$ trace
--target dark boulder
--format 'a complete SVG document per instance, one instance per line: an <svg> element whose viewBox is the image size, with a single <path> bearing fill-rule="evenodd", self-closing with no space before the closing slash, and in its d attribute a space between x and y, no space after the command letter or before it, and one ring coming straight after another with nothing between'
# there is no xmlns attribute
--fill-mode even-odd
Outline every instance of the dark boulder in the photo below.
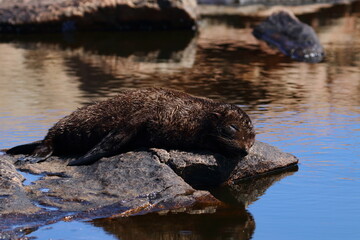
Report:
<svg viewBox="0 0 360 240"><path fill-rule="evenodd" d="M277 49L284 54L298 61L301 61L315 63L322 61L325 55L324 50L314 30L308 25L297 19L292 13L284 11L280 11L274 13L258 25L253 30L253 35L258 39L264 41L272 47Z"/></svg>

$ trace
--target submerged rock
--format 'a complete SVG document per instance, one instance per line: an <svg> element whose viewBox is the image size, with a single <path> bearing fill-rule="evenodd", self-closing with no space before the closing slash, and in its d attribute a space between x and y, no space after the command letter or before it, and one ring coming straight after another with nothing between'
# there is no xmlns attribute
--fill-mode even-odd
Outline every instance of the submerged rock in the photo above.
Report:
<svg viewBox="0 0 360 240"><path fill-rule="evenodd" d="M195 213L206 213L206 210L198 212L191 209L214 209L226 206L208 191L195 190L200 187L204 189L221 184L233 185L235 181L257 175L277 169L295 165L299 161L293 155L283 153L271 146L257 141L248 156L242 159L227 159L221 156L207 153L192 153L173 150L154 149L133 151L107 158L103 158L92 165L71 167L66 164L73 159L51 157L43 163L17 165L18 170L42 176L27 186L21 183L24 178L16 170L13 164L17 158L5 155L0 156L0 191L5 194L0 198L2 202L0 210L0 216L7 221L0 222L0 230L8 234L23 233L25 229L40 226L64 219L68 220L75 219L138 215L147 213L172 210L191 211Z"/></svg>
<svg viewBox="0 0 360 240"><path fill-rule="evenodd" d="M325 55L324 50L313 28L297 19L291 12L280 11L274 13L254 28L253 35L260 40L264 41L272 47L276 48L284 54L296 60L301 61L315 63L322 61Z"/></svg>
<svg viewBox="0 0 360 240"><path fill-rule="evenodd" d="M50 1L46 0L8 1L0 1L0 32L18 33L21 32L57 32L107 30L128 30L175 29L193 29L197 17L197 13L196 9L197 5L195 0L181 0L177 1L171 0L141 1L131 0L132 1L114 0L62 0Z"/></svg>

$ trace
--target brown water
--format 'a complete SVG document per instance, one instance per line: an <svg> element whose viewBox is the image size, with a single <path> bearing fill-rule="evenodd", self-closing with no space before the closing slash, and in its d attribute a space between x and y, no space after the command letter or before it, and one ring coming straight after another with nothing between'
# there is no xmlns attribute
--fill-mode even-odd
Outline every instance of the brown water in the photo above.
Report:
<svg viewBox="0 0 360 240"><path fill-rule="evenodd" d="M327 53L324 63L312 64L295 62L279 54L268 54L250 34L254 20L234 16L205 18L201 24L201 30L198 34L186 32L134 33L96 33L68 35L30 36L9 36L0 38L0 148L41 139L52 124L78 107L95 100L107 98L126 88L137 88L149 86L160 86L182 90L194 94L237 104L243 107L253 119L258 133L257 139L274 145L297 156L301 163L298 172L267 177L240 184L234 189L217 189L213 192L219 198L234 205L232 210L211 214L211 209L204 215L173 214L161 215L155 214L115 220L102 219L88 222L61 222L41 228L29 235L45 239L251 239L360 239L360 17L359 4L354 4L350 7L333 9L316 14L305 15L301 19L314 27Z"/></svg>

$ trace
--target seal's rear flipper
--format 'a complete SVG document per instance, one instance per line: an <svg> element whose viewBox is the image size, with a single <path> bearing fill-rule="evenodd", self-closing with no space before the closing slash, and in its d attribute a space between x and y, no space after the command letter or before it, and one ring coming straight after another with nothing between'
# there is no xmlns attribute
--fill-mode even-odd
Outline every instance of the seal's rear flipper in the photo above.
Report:
<svg viewBox="0 0 360 240"><path fill-rule="evenodd" d="M21 153L31 153L31 155L29 156L18 158L18 160L14 163L16 164L31 163L36 163L44 161L48 158L53 154L53 147L51 143L44 141L40 141L38 142L34 142L33 145L29 144L29 146L24 145L18 146L20 149L17 153L21 150L25 150L23 149L29 150L29 152L21 151ZM11 151L14 152L16 151Z"/></svg>
<svg viewBox="0 0 360 240"><path fill-rule="evenodd" d="M20 145L14 147L9 149L4 149L4 152L6 152L6 154L14 155L21 154L32 154L38 146L40 146L42 142L42 140L38 141L36 141L31 143Z"/></svg>
<svg viewBox="0 0 360 240"><path fill-rule="evenodd" d="M48 157L41 157L29 156L25 156L27 157L22 157L18 158L16 162L15 161L15 165L19 165L29 163L34 164L32 163L37 163L45 161Z"/></svg>

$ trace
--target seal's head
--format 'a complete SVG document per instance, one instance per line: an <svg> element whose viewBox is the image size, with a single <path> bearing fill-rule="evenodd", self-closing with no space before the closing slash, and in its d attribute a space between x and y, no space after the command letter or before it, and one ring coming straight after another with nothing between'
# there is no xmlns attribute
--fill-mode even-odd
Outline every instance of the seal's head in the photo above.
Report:
<svg viewBox="0 0 360 240"><path fill-rule="evenodd" d="M210 135L215 139L215 143L214 147L220 152L226 156L230 156L232 157L240 155L241 156L246 156L254 143L255 139L255 133L252 122L247 114L238 107L231 105L229 105L225 111L221 112L215 112L211 113L213 121L213 126L214 132Z"/></svg>

